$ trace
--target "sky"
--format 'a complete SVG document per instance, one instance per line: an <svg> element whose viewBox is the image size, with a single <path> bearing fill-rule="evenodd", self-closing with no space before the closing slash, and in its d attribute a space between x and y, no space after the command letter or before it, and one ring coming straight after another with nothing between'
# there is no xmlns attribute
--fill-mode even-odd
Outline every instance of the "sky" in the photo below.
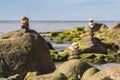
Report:
<svg viewBox="0 0 120 80"><path fill-rule="evenodd" d="M96 20L109 21L120 21L120 0L0 0L0 20L19 20L21 16L26 16L31 20L65 20L76 21L89 20L87 19L92 18Z"/></svg>

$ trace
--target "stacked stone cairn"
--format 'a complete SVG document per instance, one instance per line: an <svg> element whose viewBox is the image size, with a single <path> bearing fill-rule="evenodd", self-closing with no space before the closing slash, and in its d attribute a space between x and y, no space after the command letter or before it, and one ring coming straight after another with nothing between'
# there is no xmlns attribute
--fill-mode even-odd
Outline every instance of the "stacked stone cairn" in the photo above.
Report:
<svg viewBox="0 0 120 80"><path fill-rule="evenodd" d="M70 47L67 47L71 50L69 56L69 60L74 59L80 59L80 51L78 43L75 42L74 41Z"/></svg>

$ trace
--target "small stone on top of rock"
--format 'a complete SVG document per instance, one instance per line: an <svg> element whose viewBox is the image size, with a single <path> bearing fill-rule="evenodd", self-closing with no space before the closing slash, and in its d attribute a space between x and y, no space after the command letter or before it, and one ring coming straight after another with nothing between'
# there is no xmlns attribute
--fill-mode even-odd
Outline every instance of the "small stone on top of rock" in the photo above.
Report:
<svg viewBox="0 0 120 80"><path fill-rule="evenodd" d="M26 33L29 29L29 18L28 18L24 16L22 17L21 18L21 28L26 30L25 31Z"/></svg>

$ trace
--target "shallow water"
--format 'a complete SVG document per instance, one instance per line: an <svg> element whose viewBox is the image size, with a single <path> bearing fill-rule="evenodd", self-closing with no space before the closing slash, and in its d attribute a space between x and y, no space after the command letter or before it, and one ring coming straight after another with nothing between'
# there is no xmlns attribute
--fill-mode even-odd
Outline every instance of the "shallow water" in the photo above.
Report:
<svg viewBox="0 0 120 80"><path fill-rule="evenodd" d="M120 64L118 63L105 63L107 64L97 65L96 64L96 68L100 69L100 70L104 69L108 67L115 66L119 66L120 68Z"/></svg>

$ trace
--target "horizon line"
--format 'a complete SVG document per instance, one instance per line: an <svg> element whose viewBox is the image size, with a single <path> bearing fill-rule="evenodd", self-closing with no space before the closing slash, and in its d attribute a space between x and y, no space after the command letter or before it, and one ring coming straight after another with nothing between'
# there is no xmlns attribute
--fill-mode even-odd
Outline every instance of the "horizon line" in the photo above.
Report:
<svg viewBox="0 0 120 80"><path fill-rule="evenodd" d="M79 21L84 22L89 21L87 20L28 20L31 21L42 21L40 22L44 21L48 22L51 21L56 22L54 21L59 22L65 22L63 21L68 22L81 22ZM96 21L102 22L100 21L105 22L115 22L120 21L120 20L93 20ZM5 21L21 21L19 20L0 20L0 22Z"/></svg>

